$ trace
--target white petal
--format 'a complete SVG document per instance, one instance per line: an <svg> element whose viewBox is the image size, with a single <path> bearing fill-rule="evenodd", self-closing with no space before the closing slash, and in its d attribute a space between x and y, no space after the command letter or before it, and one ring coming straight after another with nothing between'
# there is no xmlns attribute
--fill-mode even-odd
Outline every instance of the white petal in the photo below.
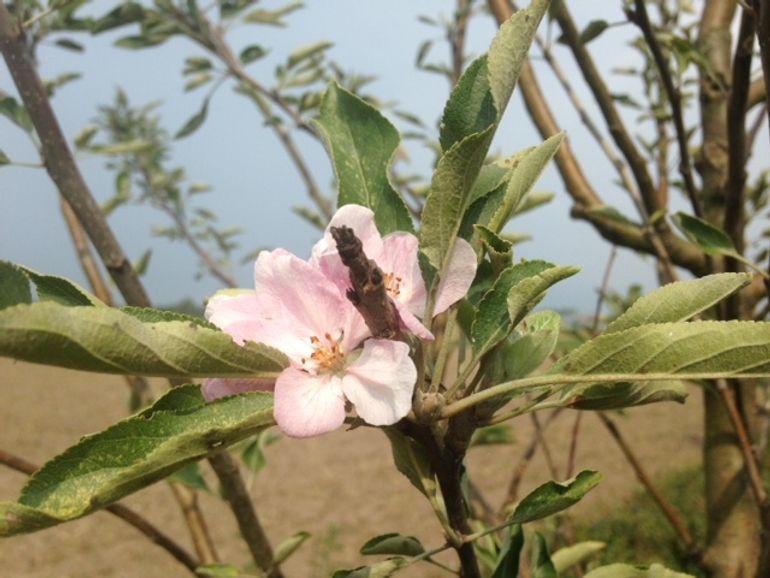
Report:
<svg viewBox="0 0 770 578"><path fill-rule="evenodd" d="M383 248L381 256L372 256L385 274L392 274L397 278L390 282L400 290L396 296L390 292L393 299L406 305L412 313L420 317L424 314L426 299L426 290L419 265L418 254L418 239L413 234L402 232L398 232L387 235L383 240Z"/></svg>
<svg viewBox="0 0 770 578"><path fill-rule="evenodd" d="M398 311L402 327L401 328L406 330L421 339L430 341L434 340L434 336L422 323L407 307L405 304L396 302L396 307Z"/></svg>
<svg viewBox="0 0 770 578"><path fill-rule="evenodd" d="M275 386L274 409L274 416L279 427L287 435L294 437L311 437L336 430L343 424L345 416L345 403L339 378L333 375L312 375L294 368L287 368L279 376Z"/></svg>
<svg viewBox="0 0 770 578"><path fill-rule="evenodd" d="M455 240L446 275L441 279L437 292L436 304L434 310L434 315L439 314L466 295L475 277L477 265L477 256L473 248L467 241L459 238Z"/></svg>
<svg viewBox="0 0 770 578"><path fill-rule="evenodd" d="M411 409L413 392L417 375L416 369L412 360L409 356L409 346L402 342L370 339L365 342L363 351L358 359L348 367L342 379L342 389L345 395L355 405L357 414L366 422L373 425L391 425L406 416Z"/></svg>

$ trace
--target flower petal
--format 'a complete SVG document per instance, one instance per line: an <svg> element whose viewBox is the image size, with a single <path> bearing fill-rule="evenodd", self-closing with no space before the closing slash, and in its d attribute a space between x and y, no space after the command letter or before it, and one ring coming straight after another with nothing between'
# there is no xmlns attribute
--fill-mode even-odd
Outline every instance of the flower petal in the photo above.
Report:
<svg viewBox="0 0 770 578"><path fill-rule="evenodd" d="M434 336L408 308L406 305L398 302L394 302L399 313L401 324L401 328L415 335L420 339L430 341L434 340Z"/></svg>
<svg viewBox="0 0 770 578"><path fill-rule="evenodd" d="M411 409L413 392L417 375L416 369L412 360L409 356L409 346L403 342L371 339L365 342L363 351L358 359L350 365L342 379L342 389L345 395L354 405L358 414L363 420L372 425L391 425L406 416Z"/></svg>
<svg viewBox="0 0 770 578"><path fill-rule="evenodd" d="M274 403L274 416L279 427L287 435L294 437L311 437L336 430L343 424L345 416L345 403L339 377L329 374L313 375L291 367L284 370L276 380Z"/></svg>
<svg viewBox="0 0 770 578"><path fill-rule="evenodd" d="M260 326L262 317L260 303L255 293L247 293L239 295L216 294L210 298L206 306L205 317L212 323L228 334L238 343L242 345L246 341L255 341L261 330Z"/></svg>
<svg viewBox="0 0 770 578"><path fill-rule="evenodd" d="M441 280L437 292L436 304L434 310L434 315L439 314L466 295L475 277L477 265L477 256L471 245L465 240L459 238L455 241L445 276Z"/></svg>
<svg viewBox="0 0 770 578"><path fill-rule="evenodd" d="M426 290L419 265L418 254L418 248L419 242L416 236L403 232L397 232L387 235L383 240L383 248L381 254L376 256L366 255L375 260L384 273L392 275L390 295L395 301L405 304L411 312L420 317L424 314L426 302Z"/></svg>
<svg viewBox="0 0 770 578"><path fill-rule="evenodd" d="M201 388L202 395L207 401L253 391L272 391L275 384L275 380L265 379L233 378L224 379L220 378L205 379Z"/></svg>

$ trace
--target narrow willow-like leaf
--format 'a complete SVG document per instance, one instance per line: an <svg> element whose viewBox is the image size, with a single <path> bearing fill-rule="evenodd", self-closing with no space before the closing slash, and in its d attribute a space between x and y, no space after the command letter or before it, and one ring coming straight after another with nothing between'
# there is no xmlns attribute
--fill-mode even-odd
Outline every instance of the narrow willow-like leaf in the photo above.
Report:
<svg viewBox="0 0 770 578"><path fill-rule="evenodd" d="M586 574L584 578L694 578L693 575L672 571L659 564L653 564L648 567L631 566L626 564L612 564L592 570Z"/></svg>
<svg viewBox="0 0 770 578"><path fill-rule="evenodd" d="M531 308L533 301L540 298L549 287L579 272L577 267L565 266L567 267L554 267L541 272L534 276L523 280L510 289L507 298L508 313L513 327L515 327Z"/></svg>
<svg viewBox="0 0 770 578"><path fill-rule="evenodd" d="M172 377L204 376L223 377L248 376L274 377L288 364L285 356L276 350L260 344L249 343L241 348L225 333L189 322L177 321L144 323L119 310L106 307L67 307L49 301L11 307L0 311L0 355L37 363L97 372Z"/></svg>
<svg viewBox="0 0 770 578"><path fill-rule="evenodd" d="M275 552L273 558L273 562L276 566L283 563L297 551L302 545L307 540L312 536L309 532L301 531L296 533L286 540L281 543L275 548Z"/></svg>
<svg viewBox="0 0 770 578"><path fill-rule="evenodd" d="M354 203L368 207L374 211L377 227L383 235L396 230L414 231L408 208L389 181L389 167L394 153L399 144L400 138L397 130L379 111L355 95L333 83L326 90L321 103L319 116L313 121L322 136L332 161L339 188L338 206Z"/></svg>
<svg viewBox="0 0 770 578"><path fill-rule="evenodd" d="M516 211L523 198L529 193L557 151L564 139L564 133L556 133L541 144L531 149L525 154L520 159L512 169L503 200L490 220L489 227L492 231L499 233L510 218Z"/></svg>
<svg viewBox="0 0 770 578"><path fill-rule="evenodd" d="M488 55L488 64L490 89L499 115L504 112L526 59L536 31L542 18L549 6L551 0L533 0L527 8L518 11L508 20L502 24L491 45Z"/></svg>
<svg viewBox="0 0 770 578"><path fill-rule="evenodd" d="M684 321L709 308L726 297L750 283L752 276L747 273L722 273L691 280L668 284L640 298L626 311L609 325L604 333L607 334L646 324Z"/></svg>
<svg viewBox="0 0 770 578"><path fill-rule="evenodd" d="M525 261L514 265L501 273L490 290L485 294L479 304L477 313L473 323L471 332L474 351L478 356L488 351L508 335L512 328L507 301L509 293L527 278L531 278L548 270L557 268L553 264L543 261Z"/></svg>
<svg viewBox="0 0 770 578"><path fill-rule="evenodd" d="M725 232L715 227L706 221L681 212L677 212L674 217L675 221L690 239L698 245L706 254L711 255L723 254L730 255L737 255L733 242Z"/></svg>
<svg viewBox="0 0 770 578"><path fill-rule="evenodd" d="M208 113L209 100L207 97L203 102L201 107L197 113L190 117L174 136L175 139L180 139L190 135L201 127L205 121Z"/></svg>
<svg viewBox="0 0 770 578"><path fill-rule="evenodd" d="M601 481L602 477L600 473L585 469L569 480L563 482L549 481L534 490L519 502L515 509L508 519L510 523L520 524L529 522L549 516L570 507L579 501L585 494L596 486Z"/></svg>
<svg viewBox="0 0 770 578"><path fill-rule="evenodd" d="M599 411L625 408L653 403L668 401L682 403L686 400L688 393L686 386L682 381L651 381L581 384L569 388L564 394L562 398L564 405L575 409Z"/></svg>
<svg viewBox="0 0 770 578"><path fill-rule="evenodd" d="M250 393L205 403L198 386L188 385L172 390L150 409L120 422L104 431L85 438L43 466L28 482L16 503L0 503L0 537L34 531L81 517L116 501L167 476L181 466L204 457L212 450L225 447L254 434L272 423L272 394Z"/></svg>
<svg viewBox="0 0 770 578"><path fill-rule="evenodd" d="M412 536L404 536L397 533L390 533L374 537L366 542L361 548L360 553L364 555L389 555L418 556L426 551L418 539Z"/></svg>
<svg viewBox="0 0 770 578"><path fill-rule="evenodd" d="M74 306L105 306L105 304L97 298L75 283L65 278L51 275L41 274L22 266L21 268L35 286L39 301L52 301L61 305Z"/></svg>
<svg viewBox="0 0 770 578"><path fill-rule="evenodd" d="M26 304L31 303L32 299L29 282L28 278L19 267L9 262L0 260L0 309L2 309L19 304Z"/></svg>
<svg viewBox="0 0 770 578"><path fill-rule="evenodd" d="M551 555L551 559L556 570L559 575L572 567L582 563L607 547L606 543L597 541L585 541L559 549Z"/></svg>

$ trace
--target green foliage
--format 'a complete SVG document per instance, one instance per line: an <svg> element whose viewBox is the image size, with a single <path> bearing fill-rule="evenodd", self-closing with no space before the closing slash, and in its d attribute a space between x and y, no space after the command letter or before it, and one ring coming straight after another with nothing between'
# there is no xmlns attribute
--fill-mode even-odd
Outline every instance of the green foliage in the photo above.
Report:
<svg viewBox="0 0 770 578"><path fill-rule="evenodd" d="M384 234L397 230L414 231L407 207L389 181L389 169L392 157L399 143L398 131L372 106L348 91L333 83L327 89L322 101L319 115L313 122L322 135L332 161L339 189L338 206L354 203L368 207L373 210L379 231Z"/></svg>
<svg viewBox="0 0 770 578"><path fill-rule="evenodd" d="M507 519L510 524L522 524L549 516L568 508L576 503L589 491L598 485L602 477L597 471L584 470L572 478L563 482L550 481L543 484L531 492L521 500Z"/></svg>
<svg viewBox="0 0 770 578"><path fill-rule="evenodd" d="M405 536L395 533L391 533L375 537L366 542L361 548L360 553L364 555L389 555L418 556L426 551L418 539L412 536Z"/></svg>
<svg viewBox="0 0 770 578"><path fill-rule="evenodd" d="M46 464L30 479L23 489L18 502L0 503L0 537L34 531L86 515L165 477L182 466L247 437L272 424L272 395L263 393L244 394L206 403L197 386L189 385L172 389L152 406L100 433L83 438L80 442Z"/></svg>

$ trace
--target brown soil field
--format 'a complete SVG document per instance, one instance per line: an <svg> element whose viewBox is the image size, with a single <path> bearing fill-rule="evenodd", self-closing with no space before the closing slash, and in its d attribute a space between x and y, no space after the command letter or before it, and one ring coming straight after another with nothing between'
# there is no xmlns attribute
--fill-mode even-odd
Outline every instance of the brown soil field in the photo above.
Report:
<svg viewBox="0 0 770 578"><path fill-rule="evenodd" d="M442 544L440 529L423 497L394 469L386 437L377 431L360 429L306 440L283 439L267 448L267 467L253 479L253 495L263 524L274 545L303 529L313 535L283 567L288 578L327 577L329 568L352 568L366 561L357 551L368 538L391 531L416 536L429 548ZM76 442L82 436L103 429L126 415L127 389L121 378L37 366L0 359L0 447L40 464ZM173 559L116 517L103 512L38 533L0 540L1 575L19 578L168 578L191 575ZM700 397L694 390L685 406L670 403L631 409L616 420L654 479L673 467L695 464L700 458L701 424ZM595 415L583 414L575 468L601 471L605 480L574 508L576 515L600 516L622 506L623 500L639 487L623 456ZM533 436L532 420L527 415L513 422L515 442L511 445L482 447L472 450L469 460L470 474L494 505L501 503L512 471ZM179 509L163 483L147 488L123 501L192 550ZM237 537L237 529L229 511L215 495L200 493L200 500L222 560L242 566L248 563L248 551ZM576 412L563 412L551 423L544 436L557 470L564 472ZM528 468L521 490L523 494L551 478L542 450L538 452ZM0 500L15 500L26 477L0 465ZM402 575L416 577L447 576L424 565Z"/></svg>

